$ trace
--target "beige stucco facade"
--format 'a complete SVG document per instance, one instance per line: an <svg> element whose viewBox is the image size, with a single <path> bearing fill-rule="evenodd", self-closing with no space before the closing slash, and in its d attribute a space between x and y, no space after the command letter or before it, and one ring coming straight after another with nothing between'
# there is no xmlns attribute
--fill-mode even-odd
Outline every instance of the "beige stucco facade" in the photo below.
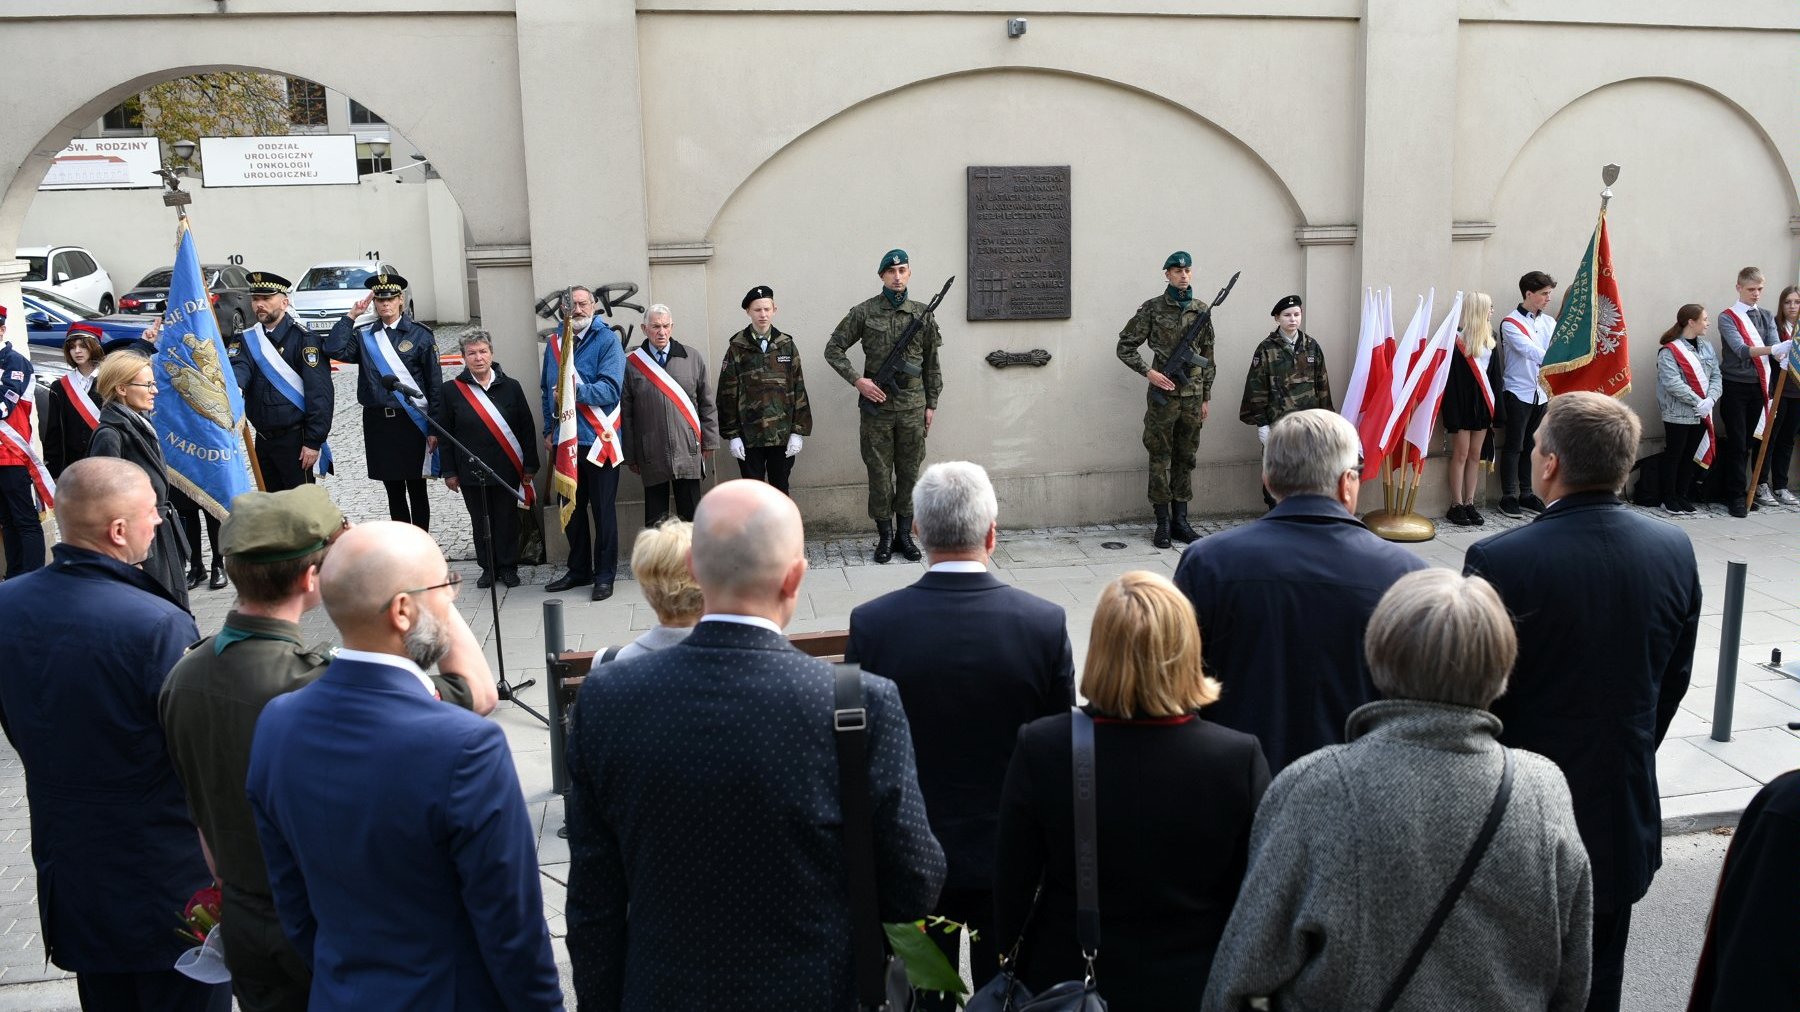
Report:
<svg viewBox="0 0 1800 1012"><path fill-rule="evenodd" d="M966 270L966 165L1070 165L1073 207L1072 318L1028 323L965 321L965 277L943 307L945 390L928 458L980 460L997 478L1005 523L1020 527L1146 515L1141 382L1114 359L1113 340L1136 304L1162 289L1161 259L1176 247L1194 252L1197 290L1208 297L1234 269L1244 277L1217 318L1219 377L1196 471L1196 510L1240 511L1257 505L1256 438L1236 417L1244 371L1277 297L1301 293L1340 396L1351 372L1360 287L1391 284L1399 307L1426 290L1482 289L1510 307L1519 274L1535 267L1567 281L1595 221L1602 163L1623 165L1609 219L1638 380L1629 400L1659 440L1653 389L1655 340L1683 302L1728 306L1737 268L1762 265L1773 293L1796 278L1800 166L1800 10L1789 0L1700 5L1669 0L1244 0L1221 2L1035 0L1029 9L946 0L880 5L859 0L444 0L218 3L208 0L0 2L6 94L18 96L0 133L0 248L15 239L50 156L101 111L149 81L203 67L256 67L308 77L376 109L432 160L466 217L484 322L515 376L535 372L533 296L572 282L632 280L675 311L676 337L717 362L748 286L768 283L804 353L817 426L795 472L796 494L813 525L863 526L854 396L821 358L826 337L849 305L874 293L881 251L907 247L921 291ZM983 361L991 350L1050 350L1048 367L997 371ZM1444 497L1429 473L1420 505L1435 510ZM1023 15L1028 32L1009 40L1006 19ZM0 298L17 303L10 279L0 265ZM84 52L81 75L66 73L72 47Z"/></svg>

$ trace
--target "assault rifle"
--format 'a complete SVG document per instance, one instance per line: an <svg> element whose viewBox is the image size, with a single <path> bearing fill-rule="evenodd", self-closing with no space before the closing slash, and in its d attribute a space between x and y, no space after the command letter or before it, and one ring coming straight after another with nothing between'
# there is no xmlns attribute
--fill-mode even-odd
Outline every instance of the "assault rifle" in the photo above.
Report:
<svg viewBox="0 0 1800 1012"><path fill-rule="evenodd" d="M896 373L902 373L914 377L922 375L920 368L905 361L905 355L912 341L922 328L925 320L935 311L956 279L952 275L927 306L924 313L910 320L871 380L892 397L899 391ZM873 417L881 408L877 403L865 397L859 397L860 407L864 413Z"/></svg>
<svg viewBox="0 0 1800 1012"><path fill-rule="evenodd" d="M1199 337L1201 329L1208 324L1213 311L1226 299L1241 274L1236 271L1207 308L1200 312L1165 360L1161 372L1174 383L1177 390L1189 382L1189 369L1196 367L1203 367L1208 361L1195 350L1195 343ZM1150 395L1154 403L1160 407L1169 401L1169 393L1152 385Z"/></svg>

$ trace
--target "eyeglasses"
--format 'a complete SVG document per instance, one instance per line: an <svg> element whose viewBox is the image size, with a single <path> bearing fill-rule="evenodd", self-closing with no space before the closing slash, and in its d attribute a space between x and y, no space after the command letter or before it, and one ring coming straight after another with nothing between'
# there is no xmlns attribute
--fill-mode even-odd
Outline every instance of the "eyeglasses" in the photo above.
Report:
<svg viewBox="0 0 1800 1012"><path fill-rule="evenodd" d="M382 611L386 611L399 596L404 595L417 596L432 590L448 588L453 601L458 595L464 577L459 573L452 571L447 573L445 581L441 583L420 588L403 590L393 595L384 603Z"/></svg>
<svg viewBox="0 0 1800 1012"><path fill-rule="evenodd" d="M144 383L130 382L123 385L131 388L148 389L152 390L157 389L157 384L153 383Z"/></svg>

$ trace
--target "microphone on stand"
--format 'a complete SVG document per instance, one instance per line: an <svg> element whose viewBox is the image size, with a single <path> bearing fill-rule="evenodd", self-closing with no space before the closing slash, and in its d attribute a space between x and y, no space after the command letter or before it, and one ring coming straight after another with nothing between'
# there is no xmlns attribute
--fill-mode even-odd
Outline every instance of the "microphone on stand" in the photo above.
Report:
<svg viewBox="0 0 1800 1012"><path fill-rule="evenodd" d="M386 390L396 392L412 400L421 401L425 399L420 391L396 375L385 375L380 378L380 384Z"/></svg>

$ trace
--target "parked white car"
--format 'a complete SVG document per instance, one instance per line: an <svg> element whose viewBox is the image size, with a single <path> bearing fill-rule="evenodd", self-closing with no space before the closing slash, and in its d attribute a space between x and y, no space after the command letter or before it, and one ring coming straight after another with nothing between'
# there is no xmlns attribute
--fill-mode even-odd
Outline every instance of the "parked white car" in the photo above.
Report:
<svg viewBox="0 0 1800 1012"><path fill-rule="evenodd" d="M112 279L90 252L79 246L44 246L18 248L15 256L27 263L27 272L22 281L47 289L106 315L112 314L116 306Z"/></svg>
<svg viewBox="0 0 1800 1012"><path fill-rule="evenodd" d="M308 268L295 282L290 295L290 305L293 312L308 330L317 333L328 333L340 318L357 302L370 294L365 285L366 278L378 273L399 273L388 263L364 259L321 263ZM356 322L360 324L375 318L370 308ZM413 312L413 300L408 293L405 312L410 316Z"/></svg>

